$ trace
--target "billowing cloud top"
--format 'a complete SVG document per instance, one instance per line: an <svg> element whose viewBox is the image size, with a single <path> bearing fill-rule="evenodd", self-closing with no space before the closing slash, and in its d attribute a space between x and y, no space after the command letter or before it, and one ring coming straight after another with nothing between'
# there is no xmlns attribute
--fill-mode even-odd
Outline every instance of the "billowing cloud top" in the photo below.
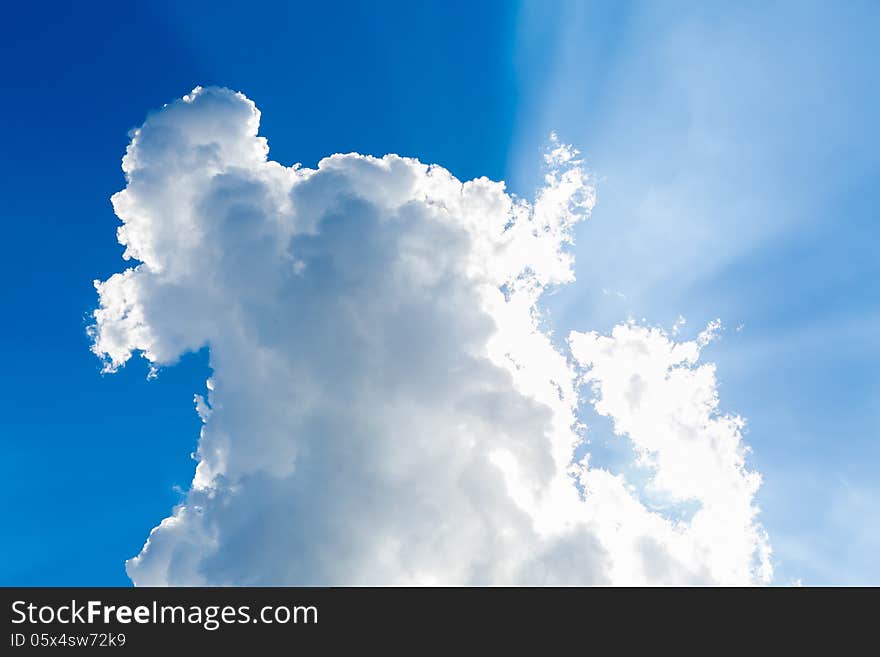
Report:
<svg viewBox="0 0 880 657"><path fill-rule="evenodd" d="M267 141L258 135L260 111L244 95L223 89L198 89L151 115L134 133L122 163L128 186L112 197L126 258L141 263L96 284L100 300L91 330L94 351L112 372L139 351L155 368L172 364L183 352L209 346L212 371L206 396L195 395L203 423L195 475L185 499L153 532L126 569L136 584L573 584L758 583L770 579L769 550L753 500L760 478L745 469L740 418L719 414L713 365L698 363L711 329L694 341L677 343L661 330L624 322L608 336L573 332L562 354L539 327L538 304L544 289L573 279L567 245L573 224L589 215L595 196L575 151L552 138L545 184L532 203L512 197L502 184L484 178L462 183L444 169L399 156L332 155L312 169L269 161ZM642 488L575 455L583 440L577 418L578 390L587 383L597 412L608 417L650 475Z"/></svg>

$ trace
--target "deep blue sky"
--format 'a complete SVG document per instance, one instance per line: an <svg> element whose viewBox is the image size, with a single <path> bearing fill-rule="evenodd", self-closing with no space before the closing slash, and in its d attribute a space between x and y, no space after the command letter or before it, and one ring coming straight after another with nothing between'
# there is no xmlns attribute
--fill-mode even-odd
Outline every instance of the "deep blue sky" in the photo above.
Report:
<svg viewBox="0 0 880 657"><path fill-rule="evenodd" d="M743 5L590 3L301 3L32 3L10 5L0 23L0 159L2 244L4 375L0 381L0 488L6 513L0 549L0 585L128 584L122 565L188 486L199 425L191 400L207 375L203 353L147 382L144 363L133 363L114 376L102 376L84 331L97 298L91 283L120 269L110 195L125 185L119 165L131 130L148 112L200 85L220 84L245 92L261 109L273 160L311 165L329 152L399 153L442 164L463 180L481 175L508 180L514 190L528 196L538 180L540 148L552 128L581 149L597 177L599 201L592 221L579 230L578 288L559 293L551 303L553 327L603 330L631 315L669 326L682 313L692 331L719 315L730 328L707 355L718 362L723 407L748 417L753 466L766 477L759 501L776 553L778 583L880 583L878 494L880 413L877 339L880 317L877 287L878 103L875 29L880 12L872 3Z"/></svg>

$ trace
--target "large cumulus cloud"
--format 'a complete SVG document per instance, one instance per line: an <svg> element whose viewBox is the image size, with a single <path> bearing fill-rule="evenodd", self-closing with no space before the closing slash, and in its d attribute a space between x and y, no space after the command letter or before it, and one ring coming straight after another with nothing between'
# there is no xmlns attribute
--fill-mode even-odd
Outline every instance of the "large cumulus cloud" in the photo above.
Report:
<svg viewBox="0 0 880 657"><path fill-rule="evenodd" d="M212 376L195 400L203 424L192 485L183 502L152 531L140 554L126 564L135 584L483 584L754 583L769 579L769 549L752 502L760 478L746 470L739 418L719 414L713 367L699 362L700 350L711 334L680 344L661 331L627 322L608 336L573 332L563 354L540 328L539 301L546 288L572 281L567 243L572 225L588 216L595 197L575 152L554 140L546 156L547 180L532 203L516 198L500 183L483 178L462 183L445 169L398 156L332 155L311 169L269 161L267 141L258 135L259 111L245 96L224 89L198 89L149 116L133 136L123 161L128 186L112 197L126 258L139 264L96 284L100 302L92 329L93 349L112 372L139 352L156 371L189 350L209 347ZM652 476L642 490L581 456L583 427L578 422L578 392L586 389L597 412L609 416ZM698 509L689 517L661 511L687 502Z"/></svg>

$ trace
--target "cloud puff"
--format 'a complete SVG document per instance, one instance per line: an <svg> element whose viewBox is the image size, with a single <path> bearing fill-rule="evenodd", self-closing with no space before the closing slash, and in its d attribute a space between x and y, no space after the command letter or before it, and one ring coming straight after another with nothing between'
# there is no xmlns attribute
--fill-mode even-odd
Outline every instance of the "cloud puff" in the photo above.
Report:
<svg viewBox="0 0 880 657"><path fill-rule="evenodd" d="M659 330L624 323L609 336L573 332L568 353L562 353L540 328L539 301L547 287L571 282L570 232L593 208L594 194L575 151L554 139L548 153L546 182L532 203L513 197L502 184L483 178L462 183L444 169L399 156L332 155L312 169L269 161L267 141L258 135L260 111L244 95L221 89L198 89L149 116L133 136L122 163L128 186L112 197L126 258L140 263L96 285L100 302L91 331L94 351L112 372L139 352L156 372L186 352L208 346L212 371L205 395L195 395L196 409L203 421L196 471L185 500L151 533L140 554L126 563L135 584L522 584L751 583L769 580L769 546L757 521L753 498L760 479L745 469L739 418L719 414L713 366L697 363L705 339L677 344ZM652 476L643 490L573 454L582 444L577 394L583 381L592 383L596 411L613 419L616 432L631 442ZM675 518L650 504L655 498L699 507L690 519Z"/></svg>

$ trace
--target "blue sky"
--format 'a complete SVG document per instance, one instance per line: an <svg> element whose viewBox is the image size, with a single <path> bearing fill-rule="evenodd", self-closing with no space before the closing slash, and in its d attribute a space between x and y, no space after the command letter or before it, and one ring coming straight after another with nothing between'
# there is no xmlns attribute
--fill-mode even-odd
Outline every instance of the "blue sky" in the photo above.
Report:
<svg viewBox="0 0 880 657"><path fill-rule="evenodd" d="M552 129L581 150L597 182L598 201L591 220L577 227L577 283L548 300L549 324L560 334L572 329L605 331L630 316L671 328L681 314L689 336L719 316L727 328L705 354L718 364L722 407L747 417L751 464L765 477L758 499L773 545L777 584L879 583L880 381L877 376L880 299L877 290L878 139L875 119L880 96L872 27L880 18L877 4L745 3L536 3L332 4L105 3L85 8L37 3L16 6L0 28L2 110L3 247L5 375L0 382L0 478L6 516L0 548L0 584L129 584L122 566L189 485L200 422L191 405L208 372L206 353L193 354L149 382L145 363L134 362L114 376L102 375L84 331L96 302L92 281L118 272L120 251L109 196L125 184L119 164L131 131L148 112L202 84L242 90L259 105L273 160L310 166L330 152L398 153L441 164L463 180L482 175L506 180L513 191L529 197L540 181L540 153ZM602 422L595 419L594 444L604 443ZM612 440L600 458L615 460Z"/></svg>

